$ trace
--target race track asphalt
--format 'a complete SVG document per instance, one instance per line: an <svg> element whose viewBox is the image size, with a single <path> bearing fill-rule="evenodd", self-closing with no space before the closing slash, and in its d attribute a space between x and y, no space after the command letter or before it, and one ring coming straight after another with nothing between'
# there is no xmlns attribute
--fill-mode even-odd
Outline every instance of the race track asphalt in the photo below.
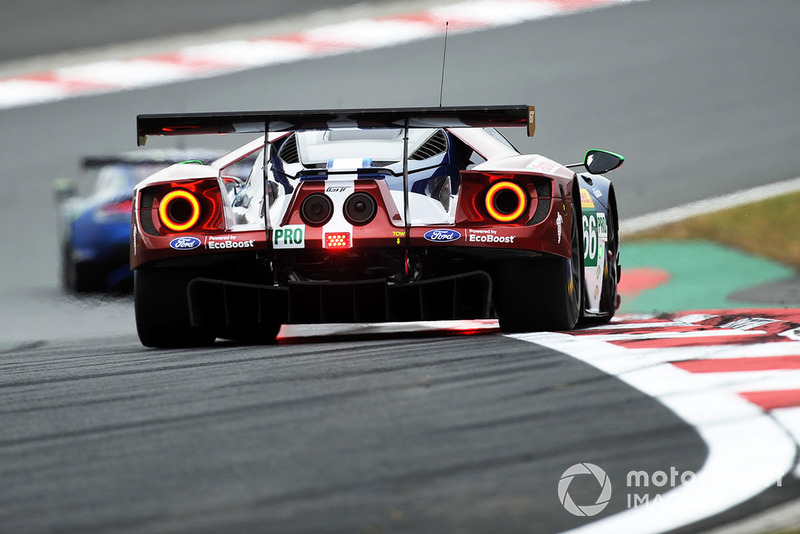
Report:
<svg viewBox="0 0 800 534"><path fill-rule="evenodd" d="M667 409L608 375L556 352L494 334L468 336L388 337L256 347L225 345L190 352L144 350L134 338L121 337L20 347L3 352L0 384L3 412L0 518L4 530L16 532L384 532L555 532L587 523L561 509L557 493L558 479L569 466L583 461L600 465L619 486L604 515L627 507L623 484L629 470L698 470L705 454L702 441ZM569 490L577 503L595 499L595 480L576 481Z"/></svg>

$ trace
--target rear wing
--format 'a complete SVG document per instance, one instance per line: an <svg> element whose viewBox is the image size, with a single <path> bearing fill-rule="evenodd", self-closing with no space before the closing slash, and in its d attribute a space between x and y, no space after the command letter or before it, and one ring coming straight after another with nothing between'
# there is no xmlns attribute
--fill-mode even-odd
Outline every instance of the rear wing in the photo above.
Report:
<svg viewBox="0 0 800 534"><path fill-rule="evenodd" d="M302 130L318 130L348 128L449 128L474 127L526 127L528 136L533 136L535 129L535 107L526 105L509 106L482 106L415 108L388 108L349 110L265 111L177 114L146 114L137 116L137 130L138 146L144 146L148 136L163 136L244 133L284 132Z"/></svg>

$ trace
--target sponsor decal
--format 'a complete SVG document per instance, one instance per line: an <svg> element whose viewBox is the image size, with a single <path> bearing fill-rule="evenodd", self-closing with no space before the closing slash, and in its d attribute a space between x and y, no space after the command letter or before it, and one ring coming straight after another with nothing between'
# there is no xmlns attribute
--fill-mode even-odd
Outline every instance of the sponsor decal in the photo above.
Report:
<svg viewBox="0 0 800 534"><path fill-rule="evenodd" d="M556 221L557 227L557 234L558 244L560 244L562 239L563 219L562 214L558 212Z"/></svg>
<svg viewBox="0 0 800 534"><path fill-rule="evenodd" d="M173 239L169 242L170 247L176 250L192 250L197 248L201 245L201 241L199 238L192 236L186 236Z"/></svg>
<svg viewBox="0 0 800 534"><path fill-rule="evenodd" d="M601 237L607 237L608 233L606 217L604 213L598 213L596 214L598 221L598 232Z"/></svg>
<svg viewBox="0 0 800 534"><path fill-rule="evenodd" d="M593 193L598 199L602 197L603 196L602 192L598 189L596 189L596 188L592 190Z"/></svg>
<svg viewBox="0 0 800 534"><path fill-rule="evenodd" d="M561 166L560 164L550 159L543 156L537 156L527 165L527 169L545 174L552 174L557 172Z"/></svg>
<svg viewBox="0 0 800 534"><path fill-rule="evenodd" d="M595 205L588 191L582 188L580 190L581 208L590 208L594 209Z"/></svg>
<svg viewBox="0 0 800 534"><path fill-rule="evenodd" d="M422 236L427 240L433 242L452 242L457 240L462 237L461 233L455 230L443 229L437 229L435 230L430 230Z"/></svg>
<svg viewBox="0 0 800 534"><path fill-rule="evenodd" d="M603 257L605 248L602 242L599 246L597 270L597 277L599 281L603 274L603 270L605 266L605 263L598 260Z"/></svg>
<svg viewBox="0 0 800 534"><path fill-rule="evenodd" d="M468 230L468 234L467 241L473 243L502 244L513 244L516 236L510 235L498 235L496 229L482 229L480 230Z"/></svg>
<svg viewBox="0 0 800 534"><path fill-rule="evenodd" d="M254 248L254 239L246 240L239 240L237 236L231 235L225 236L211 236L207 238L206 244L206 248L212 250L250 248Z"/></svg>
<svg viewBox="0 0 800 534"><path fill-rule="evenodd" d="M305 236L305 225L287 225L282 227L276 227L273 229L272 240L272 244L275 249L286 249L305 248L304 238Z"/></svg>
<svg viewBox="0 0 800 534"><path fill-rule="evenodd" d="M335 193L339 193L347 191L351 186L330 186L325 189L326 192Z"/></svg>

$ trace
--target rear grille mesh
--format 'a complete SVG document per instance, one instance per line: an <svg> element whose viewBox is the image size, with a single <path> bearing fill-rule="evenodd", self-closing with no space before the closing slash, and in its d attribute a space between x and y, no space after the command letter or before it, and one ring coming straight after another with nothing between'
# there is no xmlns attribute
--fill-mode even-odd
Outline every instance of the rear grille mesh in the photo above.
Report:
<svg viewBox="0 0 800 534"><path fill-rule="evenodd" d="M412 153L409 159L414 160L424 160L443 153L447 150L447 140L443 130L437 130L437 132L433 135L422 145Z"/></svg>
<svg viewBox="0 0 800 534"><path fill-rule="evenodd" d="M298 152L297 143L295 134L292 134L283 144L279 152L279 157L285 162L291 164L300 163Z"/></svg>

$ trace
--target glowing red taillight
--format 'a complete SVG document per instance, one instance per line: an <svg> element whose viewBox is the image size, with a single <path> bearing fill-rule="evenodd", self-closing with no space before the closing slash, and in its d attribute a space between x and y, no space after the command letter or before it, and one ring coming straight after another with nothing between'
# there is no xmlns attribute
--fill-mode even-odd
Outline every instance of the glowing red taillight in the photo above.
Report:
<svg viewBox="0 0 800 534"><path fill-rule="evenodd" d="M492 185L486 193L485 202L485 206L487 211L491 217L500 222L512 222L519 218L527 210L527 195L523 188L514 182L508 181L499 181Z"/></svg>
<svg viewBox="0 0 800 534"><path fill-rule="evenodd" d="M195 195L183 189L179 189L168 192L160 201L158 211L161 223L169 229L175 232L182 232L190 229L199 221L201 213L200 203Z"/></svg>
<svg viewBox="0 0 800 534"><path fill-rule="evenodd" d="M326 233L324 236L324 240L325 248L330 249L343 249L350 248L351 244L350 240L351 236L349 232L340 232L336 233Z"/></svg>
<svg viewBox="0 0 800 534"><path fill-rule="evenodd" d="M135 204L142 231L147 234L156 236L187 232L217 231L224 228L223 195L217 179L206 178L190 181L166 182L143 188Z"/></svg>

